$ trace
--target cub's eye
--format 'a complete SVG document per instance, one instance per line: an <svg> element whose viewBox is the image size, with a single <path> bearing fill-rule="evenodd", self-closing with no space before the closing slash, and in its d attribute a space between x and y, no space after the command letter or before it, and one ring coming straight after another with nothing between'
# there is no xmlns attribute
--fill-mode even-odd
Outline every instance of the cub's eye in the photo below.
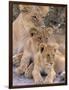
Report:
<svg viewBox="0 0 69 90"><path fill-rule="evenodd" d="M53 53L53 58L55 56Z"/></svg>
<svg viewBox="0 0 69 90"><path fill-rule="evenodd" d="M48 40L48 38L45 39Z"/></svg>
<svg viewBox="0 0 69 90"><path fill-rule="evenodd" d="M36 16L32 16L34 18L38 18Z"/></svg>
<svg viewBox="0 0 69 90"><path fill-rule="evenodd" d="M37 38L41 40L41 37L39 37Z"/></svg>
<svg viewBox="0 0 69 90"><path fill-rule="evenodd" d="M47 54L48 57L51 57L49 56L51 55Z"/></svg>
<svg viewBox="0 0 69 90"><path fill-rule="evenodd" d="M54 63L50 62L51 65Z"/></svg>
<svg viewBox="0 0 69 90"><path fill-rule="evenodd" d="M31 16L34 18L36 18L36 16Z"/></svg>

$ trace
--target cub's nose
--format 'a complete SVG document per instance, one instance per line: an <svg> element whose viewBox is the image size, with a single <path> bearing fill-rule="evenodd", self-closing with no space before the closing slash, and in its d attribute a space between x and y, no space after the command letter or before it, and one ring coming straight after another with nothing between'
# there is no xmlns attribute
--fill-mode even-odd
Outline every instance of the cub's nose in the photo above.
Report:
<svg viewBox="0 0 69 90"><path fill-rule="evenodd" d="M47 75L48 74L44 71L41 71L40 73L42 77L46 77Z"/></svg>

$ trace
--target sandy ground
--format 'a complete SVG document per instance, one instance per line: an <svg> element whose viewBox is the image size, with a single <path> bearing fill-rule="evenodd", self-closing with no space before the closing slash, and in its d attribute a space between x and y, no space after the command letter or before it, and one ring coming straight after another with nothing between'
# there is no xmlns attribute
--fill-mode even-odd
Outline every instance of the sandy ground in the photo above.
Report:
<svg viewBox="0 0 69 90"><path fill-rule="evenodd" d="M13 86L17 85L21 86L19 85L29 85L34 84L33 81L33 79L30 79L26 78L22 75L18 76L15 72L15 66L13 69Z"/></svg>
<svg viewBox="0 0 69 90"><path fill-rule="evenodd" d="M34 83L33 79L29 79L24 77L24 75L22 75L18 76L15 72L15 66L13 69L13 86L21 86L25 85L23 86L28 85L34 85ZM61 75L56 75L56 77L54 81L54 83L64 83L64 81L65 81Z"/></svg>

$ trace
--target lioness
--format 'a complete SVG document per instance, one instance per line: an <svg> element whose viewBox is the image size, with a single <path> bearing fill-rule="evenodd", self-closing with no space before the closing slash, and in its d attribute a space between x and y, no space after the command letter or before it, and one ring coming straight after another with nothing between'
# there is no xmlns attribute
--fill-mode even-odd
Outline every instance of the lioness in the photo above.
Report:
<svg viewBox="0 0 69 90"><path fill-rule="evenodd" d="M20 13L16 20L13 22L13 30L12 28L13 32L13 55L16 55L14 54L19 53L23 50L27 40L28 40L30 36L29 33L30 28L34 28L32 27L36 28L34 27L39 28L43 26L44 26L44 24L43 19L45 15L46 17L47 12L48 14L49 8L48 6L42 6L44 7L38 6L36 6L32 5L34 6L30 5L19 5L20 11Z"/></svg>

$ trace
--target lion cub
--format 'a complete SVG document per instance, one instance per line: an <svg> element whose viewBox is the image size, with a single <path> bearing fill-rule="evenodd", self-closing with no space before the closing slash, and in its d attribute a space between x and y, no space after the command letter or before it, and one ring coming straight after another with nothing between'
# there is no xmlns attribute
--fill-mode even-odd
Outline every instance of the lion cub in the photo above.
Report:
<svg viewBox="0 0 69 90"><path fill-rule="evenodd" d="M39 47L40 43L45 42L46 43L48 42L48 38L49 38L49 36L51 35L51 32L53 32L52 28L45 28L41 30L38 30L36 28L32 28L29 30L29 33L30 33L30 38L27 41L26 45L25 45L25 47L24 47L24 52L23 52L23 55L22 58L20 58L20 60L15 60L19 58L16 57L16 59L14 60L16 62L15 64L20 61L19 65L20 64L20 67L21 67L21 65L27 68L26 69L24 68L23 71L22 70L20 70L17 68L16 72L20 74L23 73L23 71L25 72L25 75L26 77L32 77L32 70L34 66L33 66L33 60L36 53L37 53L39 48L38 47ZM27 58L28 57L28 59L26 60L25 58ZM44 39L46 39L46 41ZM27 56L28 54L29 56ZM31 64L30 62L32 62ZM24 60L25 59L25 60ZM25 62L24 62L25 61ZM29 63L30 63L30 64ZM25 69L25 70L24 70ZM21 72L20 72L21 71Z"/></svg>
<svg viewBox="0 0 69 90"><path fill-rule="evenodd" d="M41 43L39 47L39 52L35 55L34 66L33 72L32 72L34 80L36 84L40 84L47 83L45 84L53 83L54 78L56 74L54 70L54 59L55 51L53 46L47 45L43 43Z"/></svg>
<svg viewBox="0 0 69 90"><path fill-rule="evenodd" d="M32 73L34 80L36 84L44 84L42 83L46 84L50 84L53 83L56 75L56 73L64 71L65 64L64 60L64 56L60 57L59 52L57 52L57 49L55 45L50 45L52 44L46 45L45 43L41 43L43 44L40 44L39 48L39 52L37 52L36 56L35 54L34 64L34 68Z"/></svg>
<svg viewBox="0 0 69 90"><path fill-rule="evenodd" d="M42 36L40 32L41 31L36 30L38 29L32 28L30 30L30 37L27 41L26 46L25 44L23 55L21 59L20 66L16 69L16 73L19 74L23 74L24 72L25 77L29 77L28 78L32 77L33 64L34 62L33 63L34 57L35 55L38 50L38 47L39 45L42 41Z"/></svg>

